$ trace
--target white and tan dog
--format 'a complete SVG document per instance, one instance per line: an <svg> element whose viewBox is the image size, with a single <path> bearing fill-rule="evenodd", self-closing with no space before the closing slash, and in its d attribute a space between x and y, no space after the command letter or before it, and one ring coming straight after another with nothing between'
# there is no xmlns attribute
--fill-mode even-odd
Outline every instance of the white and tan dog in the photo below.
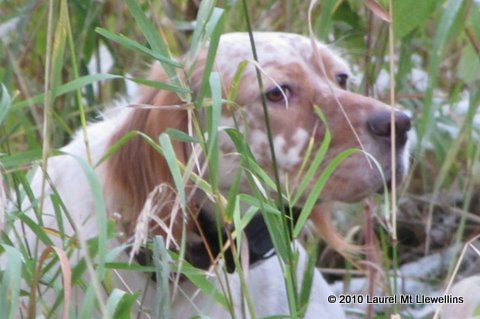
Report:
<svg viewBox="0 0 480 319"><path fill-rule="evenodd" d="M313 159L305 159L307 145L311 140L316 150L322 143L326 128L315 112L315 106L319 107L325 116L332 138L326 157L316 176L320 175L323 167L340 152L349 148L360 148L374 156L383 169L383 174L388 177L392 172L390 120L391 109L380 101L347 91L349 70L345 62L323 44L300 35L281 33L254 33L255 44L266 91L260 92L253 62L246 67L241 79L234 108L223 107L220 123L220 127L233 127L235 116L238 129L243 132L257 162L267 173L274 174L262 107L262 94L266 97L280 179L289 182L292 190L303 161L310 164ZM117 226L124 234L114 245L125 241L134 234L138 218L150 193L159 185L175 185L164 158L142 138L136 136L94 170L103 190L107 214L116 216ZM185 108L170 107L184 104L175 93L145 87L141 89L133 107L113 109L102 121L87 126L87 132L92 163L98 163L113 144L130 131L140 131L155 140L170 127L191 133L189 111ZM52 157L48 163L48 176L69 212L79 236L85 239L97 236L98 231L94 198L84 171L79 164L78 158L87 159L84 137L79 133L70 144L60 150L67 155ZM384 184L381 175L365 154L356 153L345 160L331 176L319 200L352 202L360 200L382 188ZM256 317L280 315L291 317L281 263L278 257L272 256L251 265L246 280ZM203 314L213 318L244 317L244 301L239 277L234 273L221 278L211 277L217 286L228 281L233 302L230 310L216 304L211 296L199 292L189 280L180 280L180 291L172 302L172 318L183 318ZM238 66L243 61L253 59L248 33L231 33L221 37L213 69L220 74L224 97L226 98ZM309 306L305 314L306 318L345 318L340 305L328 303L327 297L331 290L317 270L314 274ZM224 132L220 131L219 189L226 196L237 172L241 160L232 141ZM166 225L172 225L170 230L158 226L150 233L164 236L168 233L179 241L184 223L188 234L196 234L195 223L190 220L194 216L171 215L176 202L172 193L155 215ZM141 316L149 317L148 310L155 305L155 283L149 274L130 272L123 273L121 288L143 292ZM401 181L408 166L406 145L410 118L397 110L395 114L397 181ZM196 94L199 90L207 50L200 53L191 76L182 76ZM190 195L192 211L200 209L208 215L216 204L200 192ZM43 227L52 230L59 230L51 200L46 200L41 216ZM176 141L172 143L178 159L186 164L194 153L190 144ZM308 257L305 250L295 241L293 245L300 255L298 274L300 279L306 267ZM168 79L160 65L153 65L149 79L164 82ZM38 173L31 184L36 196L40 195L42 174ZM66 222L63 226L65 234L73 235L75 228ZM36 240L27 229L26 244L33 247ZM242 192L249 192L248 183L241 181ZM311 191L315 179L306 189L305 196ZM186 253L194 260L195 250ZM39 223L33 211L29 217ZM135 107L135 105L149 105L154 107ZM16 228L20 233L21 226L18 221ZM53 189L47 185L47 195Z"/></svg>

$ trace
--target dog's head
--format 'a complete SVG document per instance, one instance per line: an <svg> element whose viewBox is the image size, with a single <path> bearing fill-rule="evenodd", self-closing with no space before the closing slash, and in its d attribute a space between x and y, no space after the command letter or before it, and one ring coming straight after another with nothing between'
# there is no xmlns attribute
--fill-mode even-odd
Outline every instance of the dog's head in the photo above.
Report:
<svg viewBox="0 0 480 319"><path fill-rule="evenodd" d="M220 126L235 126L245 134L249 145L258 163L268 172L273 173L272 157L270 153L262 104L262 94L267 104L274 148L280 175L283 181L288 182L291 190L301 179L297 175L304 162L309 166L329 130L332 138L324 159L315 176L319 176L326 165L341 152L350 148L361 149L372 155L380 165L384 175L388 180L392 171L390 107L377 100L351 92L347 89L349 70L346 63L325 45L300 35L281 33L254 33L255 44L264 85L263 93L259 88L254 62L248 65L242 75L235 103L237 107L223 107ZM119 201L130 206L134 218L138 213L148 193L158 184L172 181L167 166L161 156L140 138L128 144L110 160L109 177L121 197ZM364 152L358 152L343 161L330 177L321 195L322 199L352 202L359 200L383 187L382 174ZM114 140L131 130L140 130L155 138L171 126L186 131L188 118L185 110L162 110L161 106L183 104L175 94L146 87L141 93L139 103L156 105L158 109L135 109L130 117L118 131ZM220 74L225 98L227 96L240 63L253 60L252 51L248 34L242 33L222 35L216 56L214 69ZM406 115L396 110L394 123L395 129L395 168L397 182L401 181L407 168L407 134L410 127L410 118ZM226 134L221 134L220 187L227 191L240 164L234 145ZM195 70L189 80L194 91L199 89L206 53L202 52L195 64ZM186 145L175 143L178 158L185 161L191 152ZM165 81L165 76L159 65L153 68L151 79ZM306 196L316 182L315 177L305 191ZM313 146L310 158L306 158L308 144ZM325 117L325 123L319 118L318 109Z"/></svg>
<svg viewBox="0 0 480 319"><path fill-rule="evenodd" d="M291 191L302 178L298 174L303 163L310 164L325 136L328 127L332 140L322 166L316 173L318 178L325 166L339 153L350 148L360 149L372 155L382 167L385 178L389 179L391 175L391 156L390 107L376 100L348 91L348 78L350 73L347 64L325 45L306 37L294 34L276 33L254 33L254 39L265 90L260 91L254 63L250 63L243 74L236 102L239 106L236 111L225 108L222 117L222 126L233 126L234 116L239 127L247 137L248 142L259 164L269 172L273 170L262 104L262 93L266 98L276 159L283 182L288 182ZM364 153L360 152L345 160L329 179L327 185L321 195L322 199L352 202L360 199L382 188L383 180L377 166ZM222 36L217 54L216 66L222 77L223 87L227 92L239 64L243 61L253 61L248 33L235 33ZM397 181L401 181L408 166L406 145L410 119L403 113L395 112L396 137L395 141ZM238 157L231 156L236 151L228 136L222 136L221 147L224 155L220 164L223 180L222 187L228 189L238 166ZM305 158L308 143L314 144L310 158ZM319 118L318 109L325 115L326 124ZM317 182L315 177L311 184Z"/></svg>

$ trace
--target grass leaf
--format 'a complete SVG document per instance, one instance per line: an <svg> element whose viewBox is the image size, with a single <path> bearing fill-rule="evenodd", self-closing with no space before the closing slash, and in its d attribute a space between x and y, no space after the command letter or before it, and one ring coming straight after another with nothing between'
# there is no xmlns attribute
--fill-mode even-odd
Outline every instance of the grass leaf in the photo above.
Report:
<svg viewBox="0 0 480 319"><path fill-rule="evenodd" d="M0 308L2 311L2 315L7 319L13 319L15 316L20 295L20 285L22 274L23 265L22 261L22 257L19 251L13 247L1 243L0 247L2 247L6 256L7 264L6 268L0 277L1 278L0 287L0 294L3 298L0 298Z"/></svg>
<svg viewBox="0 0 480 319"><path fill-rule="evenodd" d="M153 259L156 271L156 280L157 284L156 295L156 306L154 312L157 318L163 317L167 318L171 318L170 311L170 277L171 269L170 267L171 259L166 248L164 240L162 236L155 236L153 243Z"/></svg>
<svg viewBox="0 0 480 319"><path fill-rule="evenodd" d="M300 214L294 228L293 235L294 238L298 237L300 233L308 219L313 208L317 202L324 187L326 183L331 175L335 170L345 159L354 154L360 152L358 149L348 149L339 153L335 158L331 160L322 172L318 179L315 183L303 206Z"/></svg>
<svg viewBox="0 0 480 319"><path fill-rule="evenodd" d="M463 0L447 0L445 9L442 14L440 19L437 24L438 28L435 36L431 55L428 68L428 84L425 96L422 113L418 129L420 143L418 144L421 146L424 139L429 132L433 124L434 117L433 115L436 111L433 107L433 103L434 91L438 83L440 66L442 55L447 45L448 38L459 31L456 22L460 16L464 2Z"/></svg>
<svg viewBox="0 0 480 319"><path fill-rule="evenodd" d="M223 29L223 10L214 7L212 14L207 23L205 27L205 31L207 35L210 35L210 39L207 57L204 63L204 67L203 74L198 95L196 99L196 105L198 106L202 105L203 100L207 93L207 88L209 83L210 75L212 71L222 29Z"/></svg>
<svg viewBox="0 0 480 319"><path fill-rule="evenodd" d="M173 178L176 188L180 202L183 208L185 208L187 203L186 198L185 187L180 169L177 163L177 158L169 134L164 133L159 136L159 141L163 151L163 154Z"/></svg>
<svg viewBox="0 0 480 319"><path fill-rule="evenodd" d="M111 293L107 301L107 311L109 318L127 319L131 318L131 313L130 309L138 297L138 293L132 294L127 293L124 291L118 289L114 289Z"/></svg>
<svg viewBox="0 0 480 319"><path fill-rule="evenodd" d="M167 65L179 68L183 66L180 62L176 61L171 58L162 55L155 51L144 46L122 35L117 35L103 28L97 27L96 32L108 39L115 42L120 44L125 47L138 52L142 53L155 59Z"/></svg>
<svg viewBox="0 0 480 319"><path fill-rule="evenodd" d="M213 189L217 189L218 178L219 156L218 131L222 107L222 98L221 83L219 73L213 72L210 76L209 87L210 85L212 100L212 107L206 108L207 118L208 140L207 162L209 163L209 179Z"/></svg>
<svg viewBox="0 0 480 319"><path fill-rule="evenodd" d="M11 101L10 96L6 88L3 83L0 83L0 126L8 114L8 113Z"/></svg>
<svg viewBox="0 0 480 319"><path fill-rule="evenodd" d="M87 75L71 81L65 84L60 85L56 88L54 96L55 98L60 96L74 91L99 81L114 79L123 79L123 76L108 74L95 74L93 75ZM12 111L15 111L31 105L38 104L42 102L45 96L45 93L41 93L31 98L21 101L13 103L12 107Z"/></svg>
<svg viewBox="0 0 480 319"><path fill-rule="evenodd" d="M401 39L417 27L421 26L426 22L432 11L434 11L435 7L439 2L435 0L424 0L420 1L414 0L403 0L399 1L393 1L393 27L395 32L395 36L397 39ZM416 8L413 11L412 8Z"/></svg>

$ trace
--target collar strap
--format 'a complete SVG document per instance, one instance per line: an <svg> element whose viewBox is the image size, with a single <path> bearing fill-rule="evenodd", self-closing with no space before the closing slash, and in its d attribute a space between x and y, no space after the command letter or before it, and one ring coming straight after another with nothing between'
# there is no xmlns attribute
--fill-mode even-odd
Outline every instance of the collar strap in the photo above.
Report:
<svg viewBox="0 0 480 319"><path fill-rule="evenodd" d="M270 258L276 254L272 240L263 216L261 214L257 214L252 219L248 225L244 228L245 235L247 236L249 249L249 264L252 265L259 261ZM291 212L292 225L296 224L301 211L301 209L294 207L293 208L285 207L285 212ZM289 241L293 241L291 230L289 226Z"/></svg>
<svg viewBox="0 0 480 319"><path fill-rule="evenodd" d="M201 209L197 218L199 224L202 229L203 234L207 243L202 242L193 246L187 255L187 259L195 266L199 268L206 269L210 268L211 262L205 246L208 245L212 254L216 257L221 252L221 248L218 231L219 227L209 212ZM249 265L253 265L260 261L267 259L275 255L274 245L262 214L256 214L244 229L244 233L248 240L249 261ZM226 269L230 273L234 272L235 266L232 249L226 249L224 252L224 257ZM301 210L294 207L291 210L294 225L297 221ZM228 238L225 227L221 227L221 243L225 243ZM285 211L289 211L290 207L285 207ZM292 240L292 234L289 233L290 240Z"/></svg>
<svg viewBox="0 0 480 319"><path fill-rule="evenodd" d="M201 269L208 269L211 265L211 261L206 246L208 245L211 254L216 257L222 250L222 244L228 240L227 230L224 226L218 225L209 212L200 209L197 219L201 231L206 242L195 243L187 246L186 259L194 266ZM244 233L248 240L249 264L253 265L260 261L270 258L276 254L273 243L269 233L268 228L262 215L257 213L244 229ZM135 256L138 263L142 265L146 265L151 264L151 251L142 248ZM224 251L224 259L227 272L232 273L235 269L234 259L232 250L229 248ZM300 209L296 208L291 208L293 224L297 222L298 217L300 213ZM289 234L290 240L293 235ZM286 207L287 212L290 208Z"/></svg>
<svg viewBox="0 0 480 319"><path fill-rule="evenodd" d="M249 264L252 265L259 261L270 258L276 254L273 243L263 216L260 214L256 214L252 219L250 223L245 227L244 232L248 240L249 260Z"/></svg>

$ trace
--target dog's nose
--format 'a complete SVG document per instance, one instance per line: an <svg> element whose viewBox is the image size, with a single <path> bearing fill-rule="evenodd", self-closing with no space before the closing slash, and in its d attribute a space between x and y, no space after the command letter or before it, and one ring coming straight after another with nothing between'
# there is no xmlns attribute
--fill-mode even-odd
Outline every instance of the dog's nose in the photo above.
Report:
<svg viewBox="0 0 480 319"><path fill-rule="evenodd" d="M371 134L375 137L383 139L389 142L391 141L391 111L381 111L372 115L367 121L368 128ZM397 146L404 146L408 138L407 134L411 127L411 122L410 117L406 114L399 111L395 111L394 116L395 129L396 143Z"/></svg>

